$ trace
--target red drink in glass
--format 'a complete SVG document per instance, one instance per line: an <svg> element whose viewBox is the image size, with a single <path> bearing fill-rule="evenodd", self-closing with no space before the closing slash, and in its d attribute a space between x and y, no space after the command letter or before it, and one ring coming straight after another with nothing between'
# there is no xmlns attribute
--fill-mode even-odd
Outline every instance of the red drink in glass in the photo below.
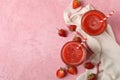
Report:
<svg viewBox="0 0 120 80"><path fill-rule="evenodd" d="M90 35L98 35L102 33L102 31L103 33L106 28L106 23L107 25L106 20L102 22L99 22L102 20L106 17L103 13L97 10L92 10L87 12L83 15L81 22L82 26L82 28L83 30Z"/></svg>
<svg viewBox="0 0 120 80"><path fill-rule="evenodd" d="M63 47L61 51L61 55L62 59L65 64L73 66L77 66L81 64L85 59L86 55L85 49L83 47L80 43L73 41L69 41L71 42L67 42Z"/></svg>

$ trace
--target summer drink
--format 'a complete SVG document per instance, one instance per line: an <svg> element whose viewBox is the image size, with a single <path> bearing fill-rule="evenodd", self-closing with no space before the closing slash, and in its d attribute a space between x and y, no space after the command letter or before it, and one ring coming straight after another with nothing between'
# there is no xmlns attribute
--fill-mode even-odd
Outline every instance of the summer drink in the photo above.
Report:
<svg viewBox="0 0 120 80"><path fill-rule="evenodd" d="M89 11L83 15L81 22L82 26L82 28L84 31L90 35L98 35L102 33L102 31L103 33L106 28L106 20L102 21L104 22L99 22L102 20L106 17L103 13L97 10L93 10Z"/></svg>
<svg viewBox="0 0 120 80"><path fill-rule="evenodd" d="M83 63L87 55L86 54L85 48L81 45L81 43L74 41L69 41L71 42L67 42L63 47L61 51L61 55L62 59L65 64L73 66L77 66L81 64L82 64L82 61ZM93 10L89 11L83 15L81 23L82 23L82 28L84 31L90 35L98 35L102 33L106 28L106 20L102 22L99 22L102 20L106 17L103 13L97 10Z"/></svg>
<svg viewBox="0 0 120 80"><path fill-rule="evenodd" d="M81 64L84 60L86 55L85 52L85 51L82 45L79 43L75 41L69 41L71 42L67 42L63 47L61 51L61 55L62 59L65 64L73 66L77 66Z"/></svg>

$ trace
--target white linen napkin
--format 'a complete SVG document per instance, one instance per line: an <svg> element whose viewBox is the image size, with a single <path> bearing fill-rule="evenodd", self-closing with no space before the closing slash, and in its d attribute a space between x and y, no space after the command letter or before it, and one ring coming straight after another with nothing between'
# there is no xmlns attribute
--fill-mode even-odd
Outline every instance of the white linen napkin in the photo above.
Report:
<svg viewBox="0 0 120 80"><path fill-rule="evenodd" d="M81 7L77 9L73 9L71 3L64 12L64 18L66 25L70 25L73 24L77 26L77 31L83 35L83 36L87 38L87 43L91 49L94 53L90 58L89 60L95 64L96 66L101 60L100 68L100 72L98 76L98 79L96 80L120 80L120 68L119 70L120 64L120 57L119 59L120 53L120 48L116 41L115 42L115 38L111 27L108 23L106 31L103 31L105 32L97 36L91 36L84 32L81 28L81 19L84 14L85 13L90 10L94 10L94 8L90 5L88 5L82 8ZM97 73L97 71L95 67L94 69L90 70L86 70L86 72L81 75L80 73L80 76L75 80L87 80L87 75L89 75L91 73Z"/></svg>

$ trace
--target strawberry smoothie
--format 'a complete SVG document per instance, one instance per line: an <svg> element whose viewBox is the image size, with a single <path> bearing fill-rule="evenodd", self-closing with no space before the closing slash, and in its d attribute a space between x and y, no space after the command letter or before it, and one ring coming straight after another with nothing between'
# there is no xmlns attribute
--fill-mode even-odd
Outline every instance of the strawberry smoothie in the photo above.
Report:
<svg viewBox="0 0 120 80"><path fill-rule="evenodd" d="M102 31L103 33L106 28L106 24L107 26L106 21L106 20L103 22L99 22L105 18L105 15L101 12L97 10L92 10L90 11L89 11L83 15L83 17L81 21L82 27L83 30L90 35L98 35L102 33Z"/></svg>
<svg viewBox="0 0 120 80"><path fill-rule="evenodd" d="M85 50L81 44L75 41L71 41L69 42L68 42L64 45L62 49L61 54L62 59L67 65L76 66L80 65L85 59L86 55L86 51Z"/></svg>

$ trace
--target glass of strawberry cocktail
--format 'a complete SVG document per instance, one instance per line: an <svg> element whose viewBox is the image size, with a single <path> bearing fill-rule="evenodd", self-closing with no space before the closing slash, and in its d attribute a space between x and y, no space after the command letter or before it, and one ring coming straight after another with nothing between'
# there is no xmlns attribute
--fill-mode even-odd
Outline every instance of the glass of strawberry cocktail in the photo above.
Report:
<svg viewBox="0 0 120 80"><path fill-rule="evenodd" d="M73 66L77 66L81 64L85 59L86 55L86 51L85 50L81 44L75 41L69 41L71 42L67 42L63 47L61 51L61 55L62 59L65 64Z"/></svg>
<svg viewBox="0 0 120 80"><path fill-rule="evenodd" d="M86 33L88 33L90 35L98 35L102 33L102 31L103 33L106 28L106 20L102 21L104 22L99 22L102 20L106 17L103 13L97 10L91 10L87 12L83 15L81 22L82 28Z"/></svg>

